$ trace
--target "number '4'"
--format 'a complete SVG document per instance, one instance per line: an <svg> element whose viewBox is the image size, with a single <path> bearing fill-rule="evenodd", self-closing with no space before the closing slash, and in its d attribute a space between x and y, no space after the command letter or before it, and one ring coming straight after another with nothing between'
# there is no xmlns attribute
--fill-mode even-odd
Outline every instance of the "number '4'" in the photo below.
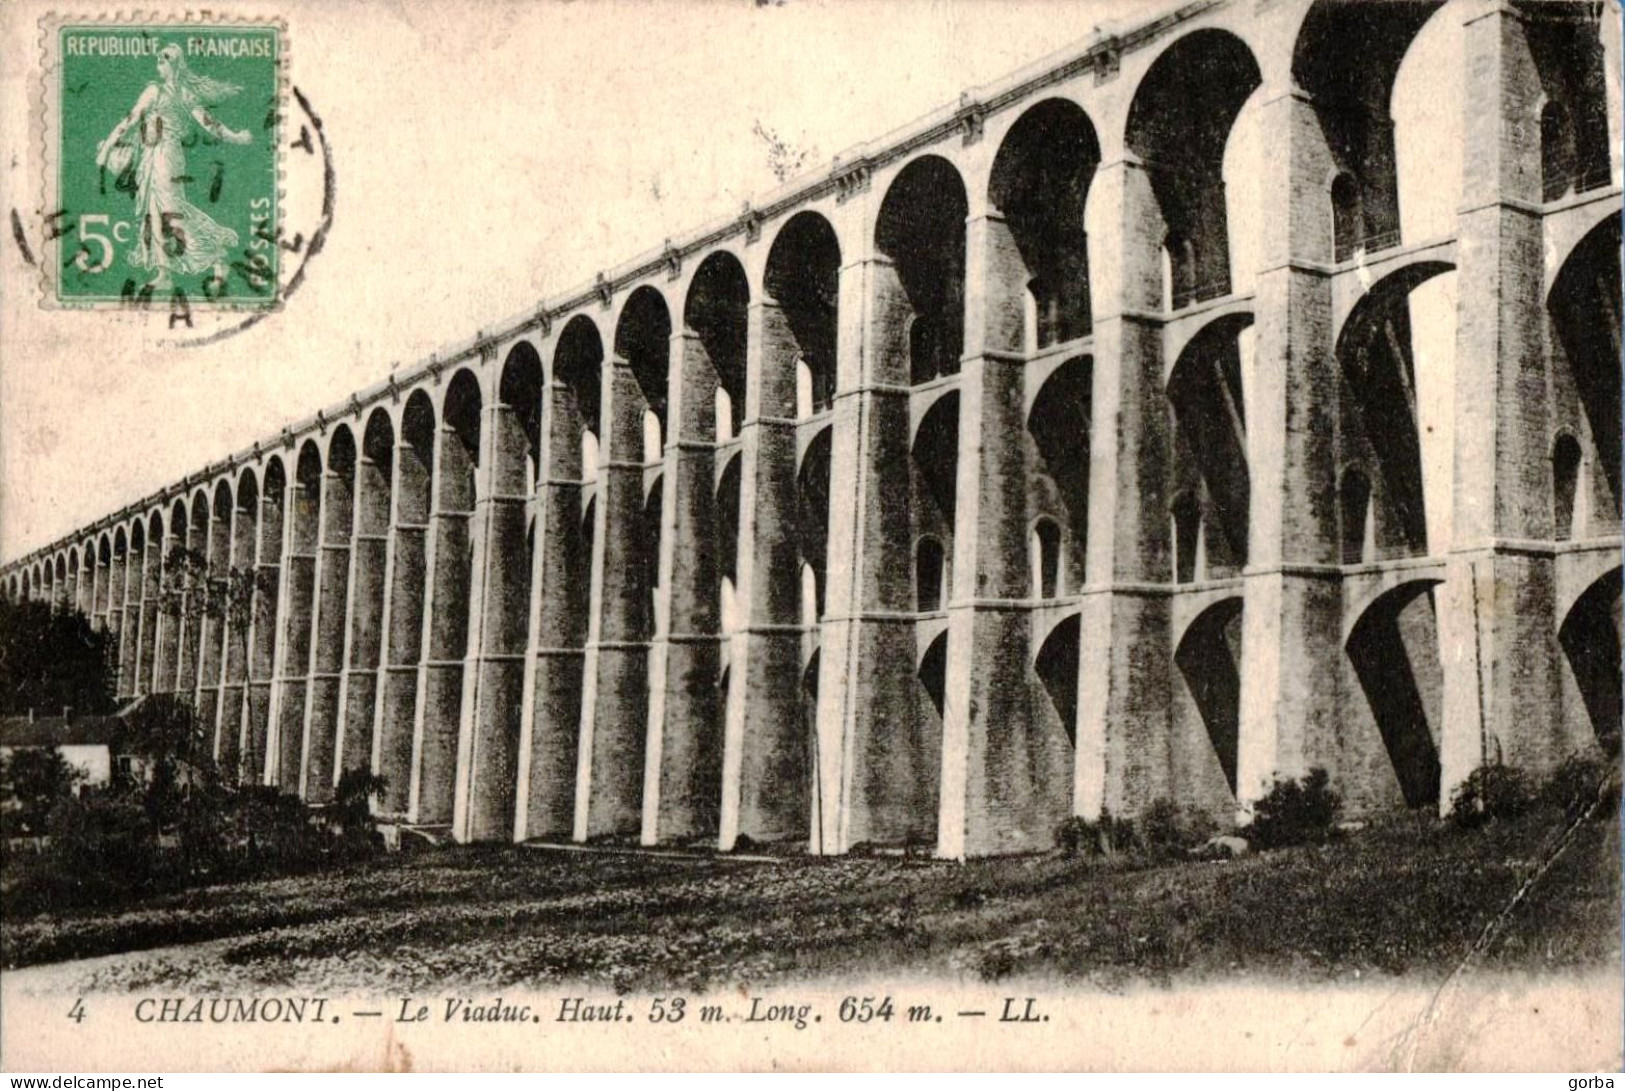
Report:
<svg viewBox="0 0 1625 1091"><path fill-rule="evenodd" d="M77 1023L82 1023L86 1013L84 1007L82 997L76 999L67 1016L72 1019Z"/></svg>

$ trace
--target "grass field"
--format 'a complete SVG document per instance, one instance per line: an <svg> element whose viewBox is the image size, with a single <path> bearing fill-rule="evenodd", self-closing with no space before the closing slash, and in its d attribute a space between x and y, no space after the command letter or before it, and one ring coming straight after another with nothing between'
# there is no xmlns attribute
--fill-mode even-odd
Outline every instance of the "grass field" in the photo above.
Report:
<svg viewBox="0 0 1625 1091"><path fill-rule="evenodd" d="M1262 975L1329 981L1365 975L1445 975L1472 952L1487 967L1536 971L1617 966L1620 956L1620 838L1615 821L1586 823L1566 838L1560 814L1543 811L1465 832L1423 815L1401 815L1327 845L1279 850L1221 862L1162 863L1041 856L953 864L913 858L795 859L774 863L571 854L508 846L440 848L293 878L216 885L113 909L0 920L0 962L7 968L118 953L125 957L85 964L85 988L116 989L320 986L402 991L467 983L487 988L583 981L625 991L771 984L816 975L889 972L958 973L990 982L1011 975L1047 974L1103 986Z"/></svg>

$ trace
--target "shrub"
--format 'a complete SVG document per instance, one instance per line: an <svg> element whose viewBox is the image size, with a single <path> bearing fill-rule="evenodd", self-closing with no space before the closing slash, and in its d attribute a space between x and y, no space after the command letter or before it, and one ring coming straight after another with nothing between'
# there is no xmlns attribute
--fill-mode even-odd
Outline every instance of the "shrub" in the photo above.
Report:
<svg viewBox="0 0 1625 1091"><path fill-rule="evenodd" d="M78 904L97 904L154 889L170 876L173 864L159 849L154 830L137 796L127 793L88 790L60 801L50 814L50 849L43 859L47 866L33 870L31 888L19 898L20 905L59 909Z"/></svg>
<svg viewBox="0 0 1625 1091"><path fill-rule="evenodd" d="M372 811L373 805L386 789L387 783L384 778L365 769L350 769L343 772L336 787L335 806L332 813L338 824L339 846L346 855L365 854L381 842L382 836L377 830Z"/></svg>
<svg viewBox="0 0 1625 1091"><path fill-rule="evenodd" d="M1136 842L1136 834L1133 821L1112 816L1109 811L1103 810L1098 820L1091 820L1078 816L1072 816L1060 822L1056 832L1056 847L1069 856L1111 856L1133 848Z"/></svg>
<svg viewBox="0 0 1625 1091"><path fill-rule="evenodd" d="M1164 796L1153 802L1140 817L1137 824L1140 843L1151 852L1159 855L1180 854L1203 843L1217 831L1217 824L1204 814L1183 808Z"/></svg>
<svg viewBox="0 0 1625 1091"><path fill-rule="evenodd" d="M237 791L223 815L222 852L232 870L249 875L270 874L300 870L324 859L328 837L311 820L312 812L295 796L268 786L252 786Z"/></svg>
<svg viewBox="0 0 1625 1091"><path fill-rule="evenodd" d="M1079 855L1084 851L1083 846L1091 839L1092 825L1089 821L1079 816L1074 815L1062 820L1058 825L1055 832L1055 847L1066 855Z"/></svg>
<svg viewBox="0 0 1625 1091"><path fill-rule="evenodd" d="M1261 848L1274 848L1297 844L1325 842L1333 835L1336 817L1341 807L1341 798L1329 785L1329 776L1324 768L1314 767L1301 779L1277 779L1269 793L1254 803L1253 820L1245 833L1249 841Z"/></svg>
<svg viewBox="0 0 1625 1091"><path fill-rule="evenodd" d="M903 855L905 859L914 860L933 857L935 852L935 841L931 838L914 835L905 840L903 847Z"/></svg>
<svg viewBox="0 0 1625 1091"><path fill-rule="evenodd" d="M1572 821L1587 813L1597 803L1594 818L1611 819L1619 812L1621 781L1617 760L1607 760L1590 753L1577 753L1567 758L1544 785L1538 795L1539 803L1563 810L1566 820Z"/></svg>
<svg viewBox="0 0 1625 1091"><path fill-rule="evenodd" d="M1060 823L1055 832L1055 847L1069 856L1106 857L1129 853L1152 859L1177 855L1205 841L1217 828L1215 823L1205 815L1182 808L1170 799L1162 797L1150 804L1142 814L1133 819L1114 816L1105 810L1096 821L1073 815Z"/></svg>
<svg viewBox="0 0 1625 1091"><path fill-rule="evenodd" d="M179 785L156 776L152 783L88 789L60 800L50 811L48 846L43 853L25 860L17 853L5 862L5 912L21 918L38 912L58 912L78 906L109 904L223 880L297 873L372 854L382 849L382 839L369 818L362 824L322 823L300 799L271 787L251 786L237 790L197 783Z"/></svg>
<svg viewBox="0 0 1625 1091"><path fill-rule="evenodd" d="M1515 818L1529 810L1534 800L1528 779L1522 771L1500 762L1481 766L1456 788L1452 795L1449 818L1461 828L1475 828L1495 819Z"/></svg>

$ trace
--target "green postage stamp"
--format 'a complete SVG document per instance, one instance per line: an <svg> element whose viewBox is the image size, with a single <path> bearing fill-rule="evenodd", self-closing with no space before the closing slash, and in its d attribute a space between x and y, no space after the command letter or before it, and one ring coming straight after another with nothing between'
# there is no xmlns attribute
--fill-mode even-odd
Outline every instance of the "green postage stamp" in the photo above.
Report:
<svg viewBox="0 0 1625 1091"><path fill-rule="evenodd" d="M285 33L281 23L211 17L178 21L105 20L52 17L43 26L42 136L45 302L59 307L137 307L207 309L262 309L276 306L279 294L280 159Z"/></svg>

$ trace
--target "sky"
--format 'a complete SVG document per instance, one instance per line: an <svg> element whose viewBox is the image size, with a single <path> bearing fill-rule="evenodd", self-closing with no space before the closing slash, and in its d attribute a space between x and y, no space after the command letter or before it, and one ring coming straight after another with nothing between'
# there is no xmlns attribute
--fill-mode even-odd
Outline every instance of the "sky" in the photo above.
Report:
<svg viewBox="0 0 1625 1091"><path fill-rule="evenodd" d="M445 0L369 4L285 2L233 5L233 12L278 14L287 24L291 81L321 117L332 148L337 199L328 243L283 311L246 332L204 348L169 348L162 320L40 309L34 275L9 237L0 244L0 562L17 557L388 376L392 361L416 361L720 215L776 185L757 123L810 152L814 164L956 100L959 93L1087 37L1097 23L1149 7L1148 3L798 0L762 6L742 0L624 3L457 3ZM47 6L27 0L1 7L4 163L0 196L38 249L38 148L27 138L34 74L21 64ZM290 206L315 194L315 183L294 173L290 152Z"/></svg>
<svg viewBox="0 0 1625 1091"><path fill-rule="evenodd" d="M808 152L811 166L956 100L959 94L1087 38L1099 23L1135 19L1163 5L1140 0L845 0L616 2L400 0L375 4L289 0L232 9L279 16L286 22L291 80L321 118L332 152L337 201L327 245L283 310L249 330L206 347L173 347L160 319L41 309L33 273L10 238L0 239L0 562L19 556L387 377L393 363L418 361L721 215L777 185L757 123ZM1439 80L1461 72L1459 0L1426 23L1400 70L1393 99L1404 237L1409 241L1449 234L1460 189L1459 96L1439 93ZM1454 340L1454 274L1444 275L1414 293L1425 478L1431 518L1448 520ZM36 39L44 2L0 5L0 133L6 150L0 195L38 247L38 145L27 137L34 76L11 43ZM1237 288L1244 287L1258 217L1256 95L1235 125L1225 163ZM314 207L320 178L289 151L289 206Z"/></svg>

